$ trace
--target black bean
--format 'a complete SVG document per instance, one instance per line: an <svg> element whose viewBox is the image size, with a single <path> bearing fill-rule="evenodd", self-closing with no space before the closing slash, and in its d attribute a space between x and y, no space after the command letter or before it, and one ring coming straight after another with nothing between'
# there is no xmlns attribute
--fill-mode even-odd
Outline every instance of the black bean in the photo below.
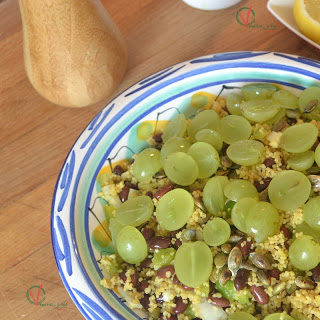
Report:
<svg viewBox="0 0 320 320"><path fill-rule="evenodd" d="M155 231L151 228L144 228L142 231L142 235L143 235L146 241L147 241L153 237L154 237L155 233Z"/></svg>
<svg viewBox="0 0 320 320"><path fill-rule="evenodd" d="M269 185L271 181L271 178L266 178L259 181L254 181L254 185L259 193L265 190Z"/></svg>
<svg viewBox="0 0 320 320"><path fill-rule="evenodd" d="M167 273L169 272L171 277L175 272L175 270L173 265L170 265L162 267L156 271L158 272L156 273L159 278L167 278Z"/></svg>
<svg viewBox="0 0 320 320"><path fill-rule="evenodd" d="M180 239L176 239L175 244L174 242L173 246L176 250L182 245L182 241Z"/></svg>
<svg viewBox="0 0 320 320"><path fill-rule="evenodd" d="M160 199L163 195L172 190L173 190L174 186L172 183L168 183L170 184L165 185L157 190L153 196L153 198L158 199Z"/></svg>
<svg viewBox="0 0 320 320"><path fill-rule="evenodd" d="M124 171L124 170L120 165L116 165L113 170L113 171L116 175L120 175L125 172Z"/></svg>
<svg viewBox="0 0 320 320"><path fill-rule="evenodd" d="M274 158L266 158L264 162L263 162L266 167L271 168L272 168L272 166L276 163Z"/></svg>
<svg viewBox="0 0 320 320"><path fill-rule="evenodd" d="M128 198L129 193L130 189L128 186L124 186L120 193L119 192L119 197L122 202L125 202Z"/></svg>
<svg viewBox="0 0 320 320"><path fill-rule="evenodd" d="M312 276L311 276L314 281L316 282L320 282L320 262L315 268L311 270L312 272Z"/></svg>
<svg viewBox="0 0 320 320"><path fill-rule="evenodd" d="M209 303L216 307L220 307L225 308L223 307L228 307L230 304L229 300L225 298L221 298L209 296L207 299Z"/></svg>
<svg viewBox="0 0 320 320"><path fill-rule="evenodd" d="M181 314L187 309L188 305L188 303L184 303L182 297L176 297L174 301L174 303L177 305L171 310L176 314Z"/></svg>
<svg viewBox="0 0 320 320"><path fill-rule="evenodd" d="M153 197L153 193L151 191L147 191L146 194L148 196L152 199Z"/></svg>
<svg viewBox="0 0 320 320"><path fill-rule="evenodd" d="M144 280L140 282L137 284L137 291L140 292L144 292L144 291L149 285L148 281L146 280Z"/></svg>
<svg viewBox="0 0 320 320"><path fill-rule="evenodd" d="M153 139L156 141L154 142L161 143L162 141L162 133L157 133L159 134L155 134L153 137Z"/></svg>
<svg viewBox="0 0 320 320"><path fill-rule="evenodd" d="M135 288L137 285L139 277L139 274L137 270L135 270L135 272L130 276L131 278L132 287Z"/></svg>
<svg viewBox="0 0 320 320"><path fill-rule="evenodd" d="M248 256L250 252L253 252L253 249L251 249L252 241L248 241L247 239L243 239L239 241L236 245L240 250L243 256Z"/></svg>
<svg viewBox="0 0 320 320"><path fill-rule="evenodd" d="M149 268L152 262L152 259L150 258L146 258L145 260L140 263L140 268Z"/></svg>
<svg viewBox="0 0 320 320"><path fill-rule="evenodd" d="M248 281L249 275L249 271L245 269L239 269L237 273L235 278L234 283L236 290L241 291L239 290L243 290L246 286Z"/></svg>
<svg viewBox="0 0 320 320"><path fill-rule="evenodd" d="M272 269L268 271L269 276L274 278L278 280L280 279L280 271L277 269Z"/></svg>
<svg viewBox="0 0 320 320"><path fill-rule="evenodd" d="M262 286L256 286L254 285L250 287L250 291L257 302L262 305L270 303L269 302L269 298L268 294L267 294Z"/></svg>
<svg viewBox="0 0 320 320"><path fill-rule="evenodd" d="M149 306L150 302L150 298L149 295L145 294L141 300L140 298L140 303L143 307L144 309L148 311Z"/></svg>
<svg viewBox="0 0 320 320"><path fill-rule="evenodd" d="M147 241L149 248L154 249L162 249L169 248L171 245L171 240L169 237L159 236L155 236L153 237Z"/></svg>
<svg viewBox="0 0 320 320"><path fill-rule="evenodd" d="M286 239L291 239L292 237L292 233L287 227L283 226L281 226L280 230L282 231Z"/></svg>

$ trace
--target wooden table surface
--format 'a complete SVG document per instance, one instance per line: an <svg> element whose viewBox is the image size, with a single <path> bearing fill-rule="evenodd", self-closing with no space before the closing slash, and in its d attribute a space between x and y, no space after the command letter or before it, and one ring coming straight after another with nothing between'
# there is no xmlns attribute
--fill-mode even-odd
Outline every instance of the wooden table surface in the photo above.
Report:
<svg viewBox="0 0 320 320"><path fill-rule="evenodd" d="M73 144L84 128L112 97L93 106L80 109L74 109L57 106L45 100L33 89L26 76L23 61L21 20L19 11L18 0L0 0L0 164L0 289L0 319L74 319L84 319L64 288L57 269L51 247L50 224L51 200L56 180L65 158ZM320 58L320 51L308 44L287 29L270 14L266 8L267 2L262 0L244 0L233 7L224 10L209 12L194 9L186 5L180 0L102 0L103 4L125 37L129 55L129 66L123 81L113 97L142 78L161 69L176 63L203 55L228 51L256 50L261 51L273 51L296 54L315 59ZM271 32L256 28L246 28L238 23L235 16L237 11L242 7L251 5L255 13L256 23L264 26L273 25L276 29ZM29 288L41 284L46 294L46 302L57 303L67 303L67 308L59 310L51 306L40 307L30 303L25 296Z"/></svg>

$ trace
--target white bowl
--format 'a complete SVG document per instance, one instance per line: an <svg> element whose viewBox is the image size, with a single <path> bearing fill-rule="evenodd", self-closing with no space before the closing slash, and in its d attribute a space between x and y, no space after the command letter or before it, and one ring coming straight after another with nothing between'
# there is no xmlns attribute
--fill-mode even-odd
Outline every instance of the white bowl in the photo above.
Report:
<svg viewBox="0 0 320 320"><path fill-rule="evenodd" d="M122 146L129 146L137 153L147 146L146 141L137 139L136 128L143 120L155 120L159 114L160 119L171 119L175 114L175 107L189 115L196 112L189 105L191 95L198 91L207 91L218 95L223 85L238 86L253 82L265 82L278 83L296 92L310 86L320 84L320 62L292 55L269 52L232 52L211 55L197 58L177 64L150 76L129 88L108 104L90 123L77 140L66 159L57 182L53 198L51 217L52 244L58 269L66 289L85 318L90 319L142 319L127 307L116 293L102 288L99 283L103 276L98 261L103 250L97 250L92 240L92 231L99 224L91 209L99 220L105 219L101 203L95 200L97 196L97 187L96 178L99 171L108 164L107 158L114 158L114 161L130 157L130 151ZM164 113L159 113L169 108L170 110Z"/></svg>

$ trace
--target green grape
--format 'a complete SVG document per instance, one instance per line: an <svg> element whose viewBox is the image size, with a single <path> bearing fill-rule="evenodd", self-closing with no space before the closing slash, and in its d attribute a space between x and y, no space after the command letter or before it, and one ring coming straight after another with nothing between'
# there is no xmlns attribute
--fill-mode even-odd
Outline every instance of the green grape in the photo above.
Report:
<svg viewBox="0 0 320 320"><path fill-rule="evenodd" d="M303 235L293 241L289 248L289 259L292 265L297 269L306 271L315 268L319 264L320 260L320 247L319 243L314 240L311 236Z"/></svg>
<svg viewBox="0 0 320 320"><path fill-rule="evenodd" d="M179 229L184 226L189 219L192 215L194 208L194 202L193 198L189 192L183 189L178 188L168 192L161 197L157 205L156 210L156 214L157 220L159 224L162 228L166 230L173 231Z"/></svg>
<svg viewBox="0 0 320 320"><path fill-rule="evenodd" d="M115 214L115 218L117 222L124 226L128 226L128 225L136 227L148 221L153 213L154 207L152 200L148 196L142 195L144 196L138 196L130 198L120 205L116 210Z"/></svg>
<svg viewBox="0 0 320 320"><path fill-rule="evenodd" d="M280 144L283 149L289 152L296 153L300 153L304 152L308 150L313 146L317 139L318 135L318 130L316 126L310 123L305 123L301 124L298 124L290 127L284 130L280 140Z"/></svg>
<svg viewBox="0 0 320 320"><path fill-rule="evenodd" d="M315 160L316 164L320 167L320 144L316 147L315 154Z"/></svg>
<svg viewBox="0 0 320 320"><path fill-rule="evenodd" d="M252 83L254 84L249 84L245 85L241 88L241 92L244 99L247 100L258 100L256 99L262 100L271 98L272 96L278 89L277 87L271 84L263 83Z"/></svg>
<svg viewBox="0 0 320 320"><path fill-rule="evenodd" d="M257 204L257 200L253 198L243 198L237 202L234 206L232 210L231 215L232 221L235 227L242 232L247 233L246 224L248 214L250 210L253 206Z"/></svg>
<svg viewBox="0 0 320 320"><path fill-rule="evenodd" d="M224 189L226 185L228 182L228 178L224 176L215 176L207 181L203 190L203 201L205 206L209 213L213 215L217 215L223 211L224 206L227 199L224 195Z"/></svg>
<svg viewBox="0 0 320 320"><path fill-rule="evenodd" d="M214 147L217 151L220 151L221 150L223 145L223 141L219 133L213 130L209 129L203 129L199 131L198 131L195 136L196 141L200 142L204 142L208 143Z"/></svg>
<svg viewBox="0 0 320 320"><path fill-rule="evenodd" d="M272 313L274 314L270 314L263 319L265 320L295 320L292 317L287 314L279 313Z"/></svg>
<svg viewBox="0 0 320 320"><path fill-rule="evenodd" d="M164 127L162 137L163 142L165 142L172 138L177 137L183 137L186 131L187 126L187 122L184 114L180 113L178 116L173 119Z"/></svg>
<svg viewBox="0 0 320 320"><path fill-rule="evenodd" d="M302 173L297 171L291 170L286 170L277 174L271 181L268 188L268 195L271 202L275 207L281 210L292 210L296 209L304 204L308 200L311 190L311 184L308 178Z"/></svg>
<svg viewBox="0 0 320 320"><path fill-rule="evenodd" d="M254 237L257 242L261 242L267 240L269 237L274 235L279 229L280 221L280 217L278 211L271 203L259 201L255 205L251 207L247 215L246 224L246 229L248 234Z"/></svg>
<svg viewBox="0 0 320 320"><path fill-rule="evenodd" d="M229 181L225 187L224 192L225 196L230 200L236 201L236 202L245 197L254 198L258 199L259 198L259 194L255 186L250 182L246 180L239 179L235 179L230 181Z"/></svg>
<svg viewBox="0 0 320 320"><path fill-rule="evenodd" d="M158 249L154 252L152 260L154 270L157 270L164 266L166 266L170 264L172 260L174 260L175 255L176 251L174 248L168 248L164 249Z"/></svg>
<svg viewBox="0 0 320 320"><path fill-rule="evenodd" d="M187 140L183 138L179 137L174 137L176 138L172 138L164 143L161 149L161 162L163 166L164 162L164 161L167 156L172 153L179 152L183 152L187 153L191 145L191 143Z"/></svg>
<svg viewBox="0 0 320 320"><path fill-rule="evenodd" d="M140 182L146 182L151 179L153 175L161 169L160 152L160 151L154 148L147 148L138 154L133 165L133 174L136 179Z"/></svg>
<svg viewBox="0 0 320 320"><path fill-rule="evenodd" d="M253 140L240 140L230 145L227 149L227 154L230 159L237 164L244 166L247 166L256 164L260 162L263 154L264 146L261 142Z"/></svg>
<svg viewBox="0 0 320 320"><path fill-rule="evenodd" d="M292 91L284 90L279 90L272 95L272 100L276 101L276 102L280 103L282 108L291 109L297 109L298 107L298 97L291 92Z"/></svg>
<svg viewBox="0 0 320 320"><path fill-rule="evenodd" d="M303 222L297 226L295 230L296 233L300 233L301 231L304 235L308 235L310 236L320 244L320 233L316 230L310 227L306 222Z"/></svg>
<svg viewBox="0 0 320 320"><path fill-rule="evenodd" d="M199 174L199 169L194 159L189 155L183 152L175 152L177 153L172 153L168 155L165 159L163 167L166 175L173 182L180 185L185 186L191 185L197 178Z"/></svg>
<svg viewBox="0 0 320 320"><path fill-rule="evenodd" d="M223 210L227 215L227 217L230 217L231 215L232 210L236 203L235 201L229 201L231 200L227 201L223 209Z"/></svg>
<svg viewBox="0 0 320 320"><path fill-rule="evenodd" d="M304 315L298 311L296 310L292 310L291 315L292 316L294 320L308 320L308 318Z"/></svg>
<svg viewBox="0 0 320 320"><path fill-rule="evenodd" d="M230 144L236 142L240 140L246 140L250 137L252 130L251 124L246 119L241 116L235 115L229 115L221 119L219 132L224 142L228 144Z"/></svg>
<svg viewBox="0 0 320 320"><path fill-rule="evenodd" d="M111 218L109 222L109 229L111 233L112 243L115 249L116 249L116 239L119 233L124 226L119 223L115 218Z"/></svg>
<svg viewBox="0 0 320 320"><path fill-rule="evenodd" d="M294 154L287 162L290 168L297 171L304 171L309 169L314 163L315 157L315 153L312 151L310 150L302 153Z"/></svg>
<svg viewBox="0 0 320 320"><path fill-rule="evenodd" d="M240 105L243 100L243 97L240 95L236 93L233 92L228 95L226 103L228 111L233 115L242 115L241 108L240 110Z"/></svg>
<svg viewBox="0 0 320 320"><path fill-rule="evenodd" d="M316 100L316 101L320 102L320 87L315 87L313 86L308 88L303 91L302 92L299 97L299 108L301 112L301 113L308 112L308 110L306 110L307 105L311 102L310 101ZM319 103L318 104L315 111L317 110L319 112Z"/></svg>
<svg viewBox="0 0 320 320"><path fill-rule="evenodd" d="M219 127L220 123L220 119L217 113L213 110L206 110L199 112L191 121L187 129L188 134L192 141L192 143L196 141L195 137L196 133L203 129L208 129L217 130Z"/></svg>
<svg viewBox="0 0 320 320"><path fill-rule="evenodd" d="M306 203L304 207L304 211L303 216L305 222L312 228L316 230L320 231L320 196L318 196L313 198Z"/></svg>
<svg viewBox="0 0 320 320"><path fill-rule="evenodd" d="M284 118L286 114L286 113L285 109L281 108L280 109L276 115L270 119L266 121L262 122L269 125L272 125L278 122Z"/></svg>
<svg viewBox="0 0 320 320"><path fill-rule="evenodd" d="M280 104L272 100L249 100L251 101L246 101L242 103L241 103L240 107L244 117L250 121L262 123L272 118L279 112L280 108Z"/></svg>
<svg viewBox="0 0 320 320"><path fill-rule="evenodd" d="M179 248L176 253L174 262L175 272L180 282L185 285L194 288L201 286L204 282L208 280L210 275L212 271L213 261L213 257L210 249L204 242L200 241L195 242L183 243Z"/></svg>
<svg viewBox="0 0 320 320"><path fill-rule="evenodd" d="M230 225L223 219L221 218L216 217L211 220L207 222L203 229L203 236L204 240L208 245L213 246L218 246L223 244L227 242L230 237L231 233Z"/></svg>
<svg viewBox="0 0 320 320"><path fill-rule="evenodd" d="M231 314L230 315L228 319L231 320L254 320L258 319L256 318L250 314L249 313L240 311L241 312L235 312Z"/></svg>
<svg viewBox="0 0 320 320"><path fill-rule="evenodd" d="M207 178L213 175L217 170L220 164L220 158L218 153L214 147L207 143L203 142L196 142L189 148L188 153L195 161L199 169L198 178L203 179Z"/></svg>
<svg viewBox="0 0 320 320"><path fill-rule="evenodd" d="M137 264L141 262L146 258L148 254L148 250L146 240L138 229L134 227L130 226L125 226L127 227L122 228L118 234L116 241L117 251L121 258L126 262L132 264Z"/></svg>

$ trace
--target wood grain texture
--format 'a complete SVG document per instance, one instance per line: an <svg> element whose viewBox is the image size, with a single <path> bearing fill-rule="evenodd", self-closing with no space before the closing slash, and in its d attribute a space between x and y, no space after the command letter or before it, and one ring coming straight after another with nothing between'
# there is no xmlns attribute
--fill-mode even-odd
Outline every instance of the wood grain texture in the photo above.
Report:
<svg viewBox="0 0 320 320"><path fill-rule="evenodd" d="M115 96L139 80L161 69L182 61L206 54L228 51L255 50L275 51L296 54L320 60L320 52L285 28L266 10L266 1L256 0L244 0L237 5L222 11L208 12L193 9L179 0L116 0L103 0L102 3L124 36L128 50L128 68L121 84L110 97L90 107L78 109L60 107L42 98L32 87L24 70L22 43L22 27L18 4L18 0L2 0L0 4L0 175L0 237L2 244L0 254L0 319L7 319L47 320L60 319L83 319L62 284L52 253L50 233L50 212L52 195L57 178L64 161L74 142L94 116ZM30 286L43 284L48 302L67 302L67 309L59 310L47 308L39 309L27 301L26 292ZM276 30L272 32L246 28L239 25L235 18L236 11L251 4L256 16L256 23L263 25L276 25Z"/></svg>

